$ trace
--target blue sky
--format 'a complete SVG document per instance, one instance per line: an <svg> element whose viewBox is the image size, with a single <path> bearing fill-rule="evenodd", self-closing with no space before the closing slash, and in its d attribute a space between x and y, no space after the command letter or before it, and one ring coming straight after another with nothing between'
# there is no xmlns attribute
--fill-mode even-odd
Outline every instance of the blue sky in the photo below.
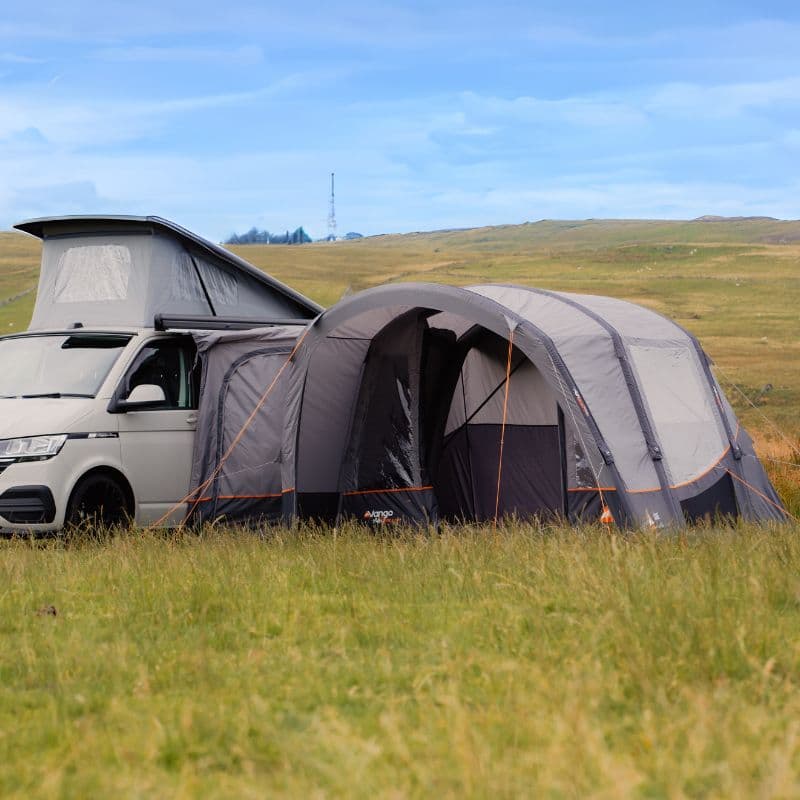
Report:
<svg viewBox="0 0 800 800"><path fill-rule="evenodd" d="M800 3L717 2L625 3L569 2L305 3L205 2L3 0L0 16L0 229L26 217L65 213L159 213L216 240L254 225L276 231L303 225L314 237L326 233L329 172L336 171L338 230L377 233L522 222L544 218L631 217L690 218L704 214L800 216Z"/></svg>

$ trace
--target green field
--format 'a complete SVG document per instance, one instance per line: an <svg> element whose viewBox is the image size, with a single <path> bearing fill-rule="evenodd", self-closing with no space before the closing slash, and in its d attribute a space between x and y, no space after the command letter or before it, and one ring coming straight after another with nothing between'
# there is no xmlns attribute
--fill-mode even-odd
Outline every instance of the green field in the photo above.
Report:
<svg viewBox="0 0 800 800"><path fill-rule="evenodd" d="M2 650L0 654L0 795L17 797L522 797L800 797L800 543L798 526L708 528L669 538L510 524L495 531L474 527L382 538L357 530L250 533L228 530L159 537L133 530L69 541L7 542L0 545ZM800 337L800 223L765 220L691 222L602 221L554 222L291 247L241 246L236 252L327 306L349 292L390 281L423 280L465 285L492 280L624 297L667 313L699 336L791 511L800 516ZM39 251L34 239L0 233L0 330L22 330L31 314ZM773 390L750 406L767 382Z"/></svg>
<svg viewBox="0 0 800 800"><path fill-rule="evenodd" d="M466 285L487 282L513 282L559 290L610 295L642 303L670 316L695 333L718 366L720 379L727 387L732 380L752 398L769 382L773 387L762 410L794 436L800 435L800 339L797 328L800 311L800 222L747 219L697 222L623 221L546 222L471 230L373 237L355 241L295 246L257 245L233 247L234 251L327 307L345 294L387 282L414 280ZM36 286L39 242L28 236L0 233L0 302ZM0 331L25 329L35 298L31 293L0 307ZM747 427L770 432L761 414L754 411L734 389L729 392Z"/></svg>
<svg viewBox="0 0 800 800"><path fill-rule="evenodd" d="M514 797L796 797L800 791L800 541L795 530L706 530L680 538L622 537L591 530L577 532L517 526L499 530L460 530L437 535L379 538L363 532L280 534L264 541L235 531L169 539L127 534L104 543L35 546L13 542L2 551L0 687L0 792L5 797ZM35 613L52 604L58 615Z"/></svg>

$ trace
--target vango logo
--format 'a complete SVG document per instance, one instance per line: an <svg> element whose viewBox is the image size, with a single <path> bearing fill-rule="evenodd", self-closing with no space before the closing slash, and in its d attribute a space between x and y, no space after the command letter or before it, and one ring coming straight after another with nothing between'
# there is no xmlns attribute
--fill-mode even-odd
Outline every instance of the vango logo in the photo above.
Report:
<svg viewBox="0 0 800 800"><path fill-rule="evenodd" d="M370 510L365 511L362 518L366 521L370 521L374 524L386 524L393 521L394 514L394 510Z"/></svg>

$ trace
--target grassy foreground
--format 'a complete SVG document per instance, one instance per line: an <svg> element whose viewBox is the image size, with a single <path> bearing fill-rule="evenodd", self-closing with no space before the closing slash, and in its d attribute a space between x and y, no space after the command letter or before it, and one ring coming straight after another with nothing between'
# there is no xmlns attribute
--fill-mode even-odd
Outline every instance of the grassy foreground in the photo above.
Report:
<svg viewBox="0 0 800 800"><path fill-rule="evenodd" d="M0 655L0 791L4 797L207 797L324 796L619 797L791 797L800 794L800 544L797 529L710 529L675 538L623 537L592 529L573 531L510 525L495 532L486 529L381 538L360 531L279 533L267 539L221 532L166 539L127 533L103 541L39 544L13 542L0 549L2 649Z"/></svg>

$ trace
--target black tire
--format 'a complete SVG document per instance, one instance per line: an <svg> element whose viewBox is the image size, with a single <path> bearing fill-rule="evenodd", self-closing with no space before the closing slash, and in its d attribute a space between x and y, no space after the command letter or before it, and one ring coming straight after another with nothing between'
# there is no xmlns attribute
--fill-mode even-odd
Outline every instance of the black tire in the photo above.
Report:
<svg viewBox="0 0 800 800"><path fill-rule="evenodd" d="M130 516L128 499L124 488L119 481L109 474L96 473L83 477L73 490L66 512L65 525L71 528L101 527L106 528L124 524L129 521Z"/></svg>

